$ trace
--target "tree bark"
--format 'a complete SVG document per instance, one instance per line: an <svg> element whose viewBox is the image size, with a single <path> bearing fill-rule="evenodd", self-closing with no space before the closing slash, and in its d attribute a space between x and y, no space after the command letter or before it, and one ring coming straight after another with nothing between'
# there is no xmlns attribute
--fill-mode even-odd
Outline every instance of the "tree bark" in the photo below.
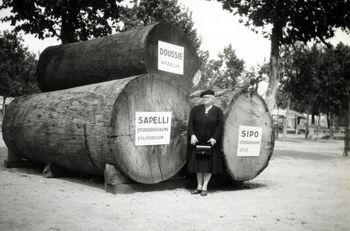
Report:
<svg viewBox="0 0 350 231"><path fill-rule="evenodd" d="M310 133L309 128L309 112L307 112L306 124L305 133L305 139L308 139L309 135L309 131Z"/></svg>
<svg viewBox="0 0 350 231"><path fill-rule="evenodd" d="M318 117L317 125L316 134L316 138L315 136L316 140L317 140L320 134L321 127L320 124L321 116L319 112Z"/></svg>
<svg viewBox="0 0 350 231"><path fill-rule="evenodd" d="M283 133L282 140L286 140L287 133L288 119L290 108L290 102L291 104L290 96L288 99L286 113L284 122L283 127Z"/></svg>
<svg viewBox="0 0 350 231"><path fill-rule="evenodd" d="M333 139L334 139L334 117L333 113L329 113L329 117L330 123L329 133L330 137L328 138Z"/></svg>
<svg viewBox="0 0 350 231"><path fill-rule="evenodd" d="M344 145L344 149L343 156L349 157L350 147L350 100L348 101L347 110L344 111L348 113L345 113L346 128L345 129Z"/></svg>
<svg viewBox="0 0 350 231"><path fill-rule="evenodd" d="M9 106L3 122L3 138L8 148L20 156L36 162L47 164L51 162L58 166L80 172L102 175L106 164L112 164L132 180L143 183L156 183L168 179L177 173L185 163L186 157L187 120L190 108L187 96L176 80L169 76L151 75L144 75L57 91L30 95L16 98ZM135 146L135 112L160 112L168 111L172 112L170 143L165 145Z"/></svg>
<svg viewBox="0 0 350 231"><path fill-rule="evenodd" d="M192 79L199 67L199 60L196 51L192 46L185 34L176 28L166 23L156 24L88 41L67 44L58 46L47 47L40 56L36 73L39 87L43 91L51 91L58 90L116 79L142 74L153 73L166 74L180 80L184 89L188 89L192 88ZM158 45L159 41L168 43L179 46L184 48L184 57L182 57L183 67L183 73L179 74L161 70L159 69L158 60Z"/></svg>
<svg viewBox="0 0 350 231"><path fill-rule="evenodd" d="M5 115L6 107L6 98L8 97L4 96L3 97L2 111L2 115L4 116Z"/></svg>
<svg viewBox="0 0 350 231"><path fill-rule="evenodd" d="M264 100L255 92L249 92L243 91L236 94L231 102L225 115L226 119L224 126L223 145L223 149L227 171L233 180L238 181L244 181L253 179L263 171L267 166L273 152L274 142L273 121L271 115L268 110ZM239 130L241 126L258 127L262 129L262 136L259 156L238 156L238 148L242 147L239 141Z"/></svg>
<svg viewBox="0 0 350 231"><path fill-rule="evenodd" d="M279 82L279 58L280 60L279 53L279 48L280 40L282 36L282 26L277 22L275 22L272 29L271 42L270 64L270 77L265 99L268 110L271 112L275 105L276 99L275 99L278 88Z"/></svg>
<svg viewBox="0 0 350 231"><path fill-rule="evenodd" d="M60 36L62 44L72 43L77 41L77 39L75 35L75 29L74 22L76 19L78 12L76 12L76 8L73 6L70 7L69 4L70 3L74 4L74 2L69 2L68 0L68 4L65 6L63 12L62 10L61 23L61 32Z"/></svg>

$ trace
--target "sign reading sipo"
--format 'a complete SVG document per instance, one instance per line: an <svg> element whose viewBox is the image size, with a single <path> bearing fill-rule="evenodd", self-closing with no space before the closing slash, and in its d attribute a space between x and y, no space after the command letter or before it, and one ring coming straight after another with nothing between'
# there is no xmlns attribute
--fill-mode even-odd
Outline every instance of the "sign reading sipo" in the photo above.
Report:
<svg viewBox="0 0 350 231"><path fill-rule="evenodd" d="M160 41L158 41L158 69L160 70L169 72L177 74L183 75L184 63L184 47Z"/></svg>
<svg viewBox="0 0 350 231"><path fill-rule="evenodd" d="M246 126L239 126L238 146L237 147L237 156L258 156L260 155L260 151L262 136L262 127Z"/></svg>
<svg viewBox="0 0 350 231"><path fill-rule="evenodd" d="M171 122L171 118L172 112L135 112L135 146L152 145L161 145L170 143Z"/></svg>

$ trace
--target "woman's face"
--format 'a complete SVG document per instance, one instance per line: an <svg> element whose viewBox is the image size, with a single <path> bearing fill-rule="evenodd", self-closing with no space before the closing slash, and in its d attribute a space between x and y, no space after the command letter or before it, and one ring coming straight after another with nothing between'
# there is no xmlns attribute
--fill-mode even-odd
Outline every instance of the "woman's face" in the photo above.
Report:
<svg viewBox="0 0 350 231"><path fill-rule="evenodd" d="M204 105L209 106L213 104L214 102L215 96L211 95L205 95L202 97L203 103Z"/></svg>

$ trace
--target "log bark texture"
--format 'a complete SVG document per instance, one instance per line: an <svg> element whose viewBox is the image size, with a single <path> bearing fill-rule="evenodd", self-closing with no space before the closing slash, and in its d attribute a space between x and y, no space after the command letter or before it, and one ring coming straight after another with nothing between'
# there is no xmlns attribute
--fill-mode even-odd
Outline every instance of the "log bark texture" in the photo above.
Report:
<svg viewBox="0 0 350 231"><path fill-rule="evenodd" d="M186 162L186 132L188 116L190 108L186 94L175 79L166 75L148 74L63 90L30 95L16 98L9 106L2 125L3 137L8 148L20 156L42 163L52 163L65 168L86 173L103 175L105 165L110 164L115 166L131 179L143 183L156 183L168 179L177 173ZM172 111L170 145L135 146L135 113L144 111Z"/></svg>
<svg viewBox="0 0 350 231"><path fill-rule="evenodd" d="M273 152L274 144L274 138L272 118L263 99L255 92L249 91L241 91L234 96L225 116L226 117L224 126L223 145L223 149L227 170L233 180L240 181L244 181L251 180L263 171L267 166ZM262 127L262 136L260 152L259 156L237 156L237 152L239 133L239 126L247 126Z"/></svg>
<svg viewBox="0 0 350 231"><path fill-rule="evenodd" d="M190 89L192 86L192 79L198 69L198 56L195 50L183 32L171 25L166 23L159 23L144 27L88 41L72 43L63 45L53 46L46 48L40 56L36 73L39 87L43 91L51 91L58 90L116 79L137 75L149 73L156 73L165 74L178 78L185 88ZM161 41L184 47L184 71L183 75L158 70L158 41Z"/></svg>

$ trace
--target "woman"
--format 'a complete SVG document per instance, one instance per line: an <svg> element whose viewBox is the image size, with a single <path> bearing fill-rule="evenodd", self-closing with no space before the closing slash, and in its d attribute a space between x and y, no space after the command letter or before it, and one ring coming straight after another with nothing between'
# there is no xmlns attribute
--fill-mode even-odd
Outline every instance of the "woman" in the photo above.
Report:
<svg viewBox="0 0 350 231"><path fill-rule="evenodd" d="M222 167L220 154L221 150L221 140L223 128L223 113L221 109L213 105L215 98L213 90L207 90L202 92L200 96L204 104L196 106L191 109L188 127L188 133L190 141L189 155L188 170L193 173L196 173L197 181L197 188L190 193L195 194L201 194L201 196L207 196L207 187L210 179L213 173L218 173L222 171ZM198 151L197 145L206 145L212 148L210 154L200 154Z"/></svg>

